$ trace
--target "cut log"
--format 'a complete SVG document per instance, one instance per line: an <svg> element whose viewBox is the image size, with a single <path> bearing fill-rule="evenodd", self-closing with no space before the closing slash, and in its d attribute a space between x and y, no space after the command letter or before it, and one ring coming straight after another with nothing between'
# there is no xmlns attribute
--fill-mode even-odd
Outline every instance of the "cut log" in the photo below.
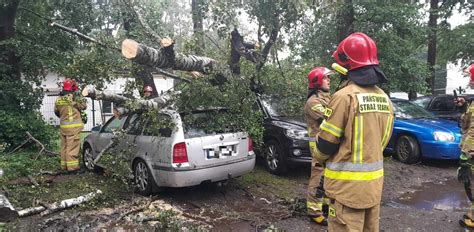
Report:
<svg viewBox="0 0 474 232"><path fill-rule="evenodd" d="M41 212L41 216L44 216L58 211L64 209L81 204L85 202L89 201L95 197L97 195L102 193L101 189L96 191L97 192L92 192L82 196L80 196L76 198L67 199L60 202L56 202L52 204L51 205L49 209L43 206L34 207L21 210L17 212L17 216L23 217L39 213Z"/></svg>
<svg viewBox="0 0 474 232"><path fill-rule="evenodd" d="M18 217L18 213L13 207L7 198L2 194L0 194L0 222L7 222L12 220Z"/></svg>
<svg viewBox="0 0 474 232"><path fill-rule="evenodd" d="M149 47L132 40L127 39L122 42L122 54L125 58L133 61L139 64L145 65L157 68L161 68L185 71L196 71L208 74L217 68L218 63L216 60L206 57L191 55L185 55L174 52L174 41L167 39L162 39L161 43L162 47L159 49Z"/></svg>

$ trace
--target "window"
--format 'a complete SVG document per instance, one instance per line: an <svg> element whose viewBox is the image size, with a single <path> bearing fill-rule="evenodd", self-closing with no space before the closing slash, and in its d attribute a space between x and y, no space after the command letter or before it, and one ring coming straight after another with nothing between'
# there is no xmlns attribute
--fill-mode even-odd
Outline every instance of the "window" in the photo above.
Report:
<svg viewBox="0 0 474 232"><path fill-rule="evenodd" d="M453 100L453 97L438 97L434 99L431 105L431 110L436 111L453 111L455 107Z"/></svg>
<svg viewBox="0 0 474 232"><path fill-rule="evenodd" d="M112 102L103 100L102 103L102 112L105 114L111 114L113 113L112 110L113 109Z"/></svg>
<svg viewBox="0 0 474 232"><path fill-rule="evenodd" d="M146 118L144 117L140 114L136 114L129 116L126 122L124 128L128 131L127 133L131 135L139 135L142 133L143 127L145 123Z"/></svg>
<svg viewBox="0 0 474 232"><path fill-rule="evenodd" d="M120 129L120 127L125 119L125 117L123 117L120 119L115 117L108 121L108 123L103 127L102 132L103 133L111 133L115 130Z"/></svg>
<svg viewBox="0 0 474 232"><path fill-rule="evenodd" d="M159 114L155 121L150 119L147 122L143 132L143 135L148 136L169 137L171 137L172 131L173 130L169 127L172 127L172 121L170 116L163 114Z"/></svg>

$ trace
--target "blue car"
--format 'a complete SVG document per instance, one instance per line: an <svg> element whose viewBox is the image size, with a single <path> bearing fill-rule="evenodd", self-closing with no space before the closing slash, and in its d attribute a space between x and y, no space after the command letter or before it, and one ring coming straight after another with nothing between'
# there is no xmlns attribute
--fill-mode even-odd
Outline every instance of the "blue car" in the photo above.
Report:
<svg viewBox="0 0 474 232"><path fill-rule="evenodd" d="M385 152L393 154L403 163L411 164L419 161L421 157L440 159L448 159L452 160L459 159L460 153L459 144L461 140L460 128L457 122L438 118L421 107L406 100L396 99L392 99L394 106L395 119L393 132L390 140Z"/></svg>

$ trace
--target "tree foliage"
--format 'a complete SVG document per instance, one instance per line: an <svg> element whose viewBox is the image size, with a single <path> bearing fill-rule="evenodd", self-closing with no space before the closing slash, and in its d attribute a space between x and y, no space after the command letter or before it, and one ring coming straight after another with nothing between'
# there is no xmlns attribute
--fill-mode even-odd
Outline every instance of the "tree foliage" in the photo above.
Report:
<svg viewBox="0 0 474 232"><path fill-rule="evenodd" d="M260 45L259 51L264 59L257 64L241 59L242 74L238 77L228 73L229 81L221 86L212 85L213 75L177 85L176 106L182 111L189 111L196 107L214 107L227 106L232 116L220 121L248 131L258 140L262 135L261 116L253 107L255 95L248 89L253 80L260 80L266 95L279 95L292 115L302 115L301 108L306 98L306 74L313 66L329 66L333 61L331 55L338 43L339 15L347 6L338 1L278 0L244 0L238 1L198 0L203 19L203 35L193 35L193 27L190 1L178 0L146 1L142 0L74 1L51 0L46 1L22 1L19 6L14 25L16 32L13 38L0 38L1 55L0 72L0 101L7 106L0 109L1 130L0 142L12 146L21 141L21 132L14 136L15 131L34 130L43 130L44 125L38 112L43 94L39 84L48 72L77 77L82 83L93 84L99 89L120 75L138 76L137 81L126 89L139 87L142 82L139 73L144 69L124 60L116 50L123 39L130 38L146 45L159 48L158 39L168 37L175 40L175 51L187 54L197 51L226 65L230 54L230 33L235 27L240 30L246 41L258 41ZM389 91L403 91L426 92L425 78L429 75L425 57L428 32L426 26L426 4L415 1L354 1L351 6L354 12L353 30L365 32L377 42L381 67L391 81L382 87ZM451 29L445 20L456 11L472 13L472 4L461 0L448 0L440 6L439 56L438 63L460 59L466 64L472 60L473 30L472 22ZM49 25L54 21L97 39L103 44L89 43ZM13 69L5 58L11 50L17 55L23 76L21 80L12 78ZM44 132L46 141L49 133ZM204 50L197 49L204 44Z"/></svg>

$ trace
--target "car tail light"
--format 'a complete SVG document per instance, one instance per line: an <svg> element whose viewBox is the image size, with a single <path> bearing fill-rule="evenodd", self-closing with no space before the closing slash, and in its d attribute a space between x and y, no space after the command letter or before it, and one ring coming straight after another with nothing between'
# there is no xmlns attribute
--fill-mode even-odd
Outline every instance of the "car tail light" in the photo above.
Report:
<svg viewBox="0 0 474 232"><path fill-rule="evenodd" d="M250 152L254 150L253 145L253 141L249 136L248 141L248 152Z"/></svg>
<svg viewBox="0 0 474 232"><path fill-rule="evenodd" d="M185 142L181 142L183 143L178 143L174 145L173 150L173 163L187 163L188 161L187 151Z"/></svg>

